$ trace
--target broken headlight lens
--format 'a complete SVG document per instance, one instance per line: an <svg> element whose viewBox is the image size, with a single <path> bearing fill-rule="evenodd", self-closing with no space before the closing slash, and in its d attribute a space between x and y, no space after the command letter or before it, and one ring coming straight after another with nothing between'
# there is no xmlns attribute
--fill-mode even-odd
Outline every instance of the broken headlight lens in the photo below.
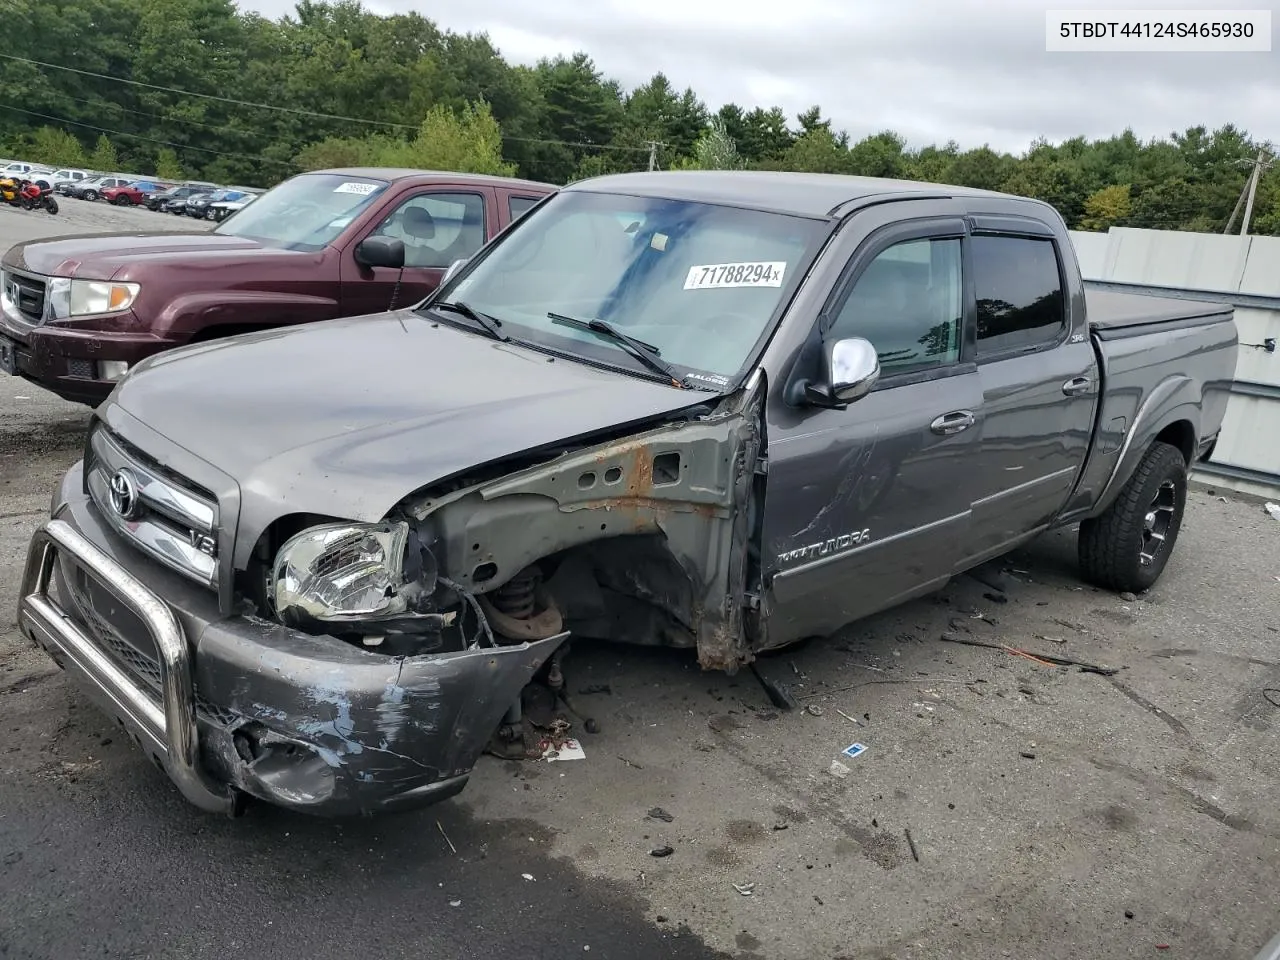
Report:
<svg viewBox="0 0 1280 960"><path fill-rule="evenodd" d="M400 589L404 583L404 557L410 526L402 521L371 524L327 524L313 527L289 539L279 550L273 563L270 594L278 617L285 623L295 624L310 620L348 622L396 616L404 612L407 605Z"/></svg>

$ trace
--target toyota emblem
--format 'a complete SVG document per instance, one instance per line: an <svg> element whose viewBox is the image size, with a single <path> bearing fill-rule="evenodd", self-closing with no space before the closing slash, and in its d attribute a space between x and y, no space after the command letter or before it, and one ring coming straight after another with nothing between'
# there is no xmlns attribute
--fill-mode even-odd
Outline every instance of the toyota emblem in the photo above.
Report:
<svg viewBox="0 0 1280 960"><path fill-rule="evenodd" d="M126 470L120 469L110 478L110 500L112 508L122 519L129 520L134 516L139 501L137 486L133 476Z"/></svg>

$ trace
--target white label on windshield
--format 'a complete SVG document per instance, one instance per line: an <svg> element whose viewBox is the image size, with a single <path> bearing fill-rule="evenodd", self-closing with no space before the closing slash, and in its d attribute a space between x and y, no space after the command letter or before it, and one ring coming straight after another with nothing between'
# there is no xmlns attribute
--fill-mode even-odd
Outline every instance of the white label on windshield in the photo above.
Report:
<svg viewBox="0 0 1280 960"><path fill-rule="evenodd" d="M759 286L768 287L781 287L786 267L786 261L741 262L705 265L696 265L690 268L684 283L684 290L749 287Z"/></svg>
<svg viewBox="0 0 1280 960"><path fill-rule="evenodd" d="M333 193L346 193L364 195L372 194L377 188L377 184L357 182L344 182L334 189Z"/></svg>

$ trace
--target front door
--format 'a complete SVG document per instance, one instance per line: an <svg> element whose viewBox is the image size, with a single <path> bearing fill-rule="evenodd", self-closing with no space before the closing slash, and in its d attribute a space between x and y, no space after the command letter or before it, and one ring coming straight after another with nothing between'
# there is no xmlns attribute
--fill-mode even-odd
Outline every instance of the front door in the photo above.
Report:
<svg viewBox="0 0 1280 960"><path fill-rule="evenodd" d="M981 381L972 359L971 308L967 308L961 261L966 229L963 220L950 218L891 225L871 235L854 254L823 315L832 318L824 339L863 337L875 345L883 372L874 391L840 411L771 404L767 428L768 463L761 554L766 590L767 644L826 633L945 583L964 546L973 492L965 465L980 437L983 412Z"/></svg>
<svg viewBox="0 0 1280 960"><path fill-rule="evenodd" d="M491 218L485 191L459 189L422 191L404 196L379 222L344 251L342 265L342 311L347 317L406 307L421 301L438 286L446 270L455 260L469 258L485 244ZM405 266L403 270L361 266L354 260L354 250L359 241L370 236L388 236L402 240L405 246Z"/></svg>
<svg viewBox="0 0 1280 960"><path fill-rule="evenodd" d="M974 217L971 265L976 297L976 354L982 386L985 415L979 449L971 469L979 485L973 506L972 531L958 566L962 569L1002 554L1044 528L1066 504L1089 449L1098 390L1096 360L1086 333L1082 321L1073 327L1063 285L1062 252L1052 234L1038 221L1020 222L1008 216L990 220L990 225Z"/></svg>

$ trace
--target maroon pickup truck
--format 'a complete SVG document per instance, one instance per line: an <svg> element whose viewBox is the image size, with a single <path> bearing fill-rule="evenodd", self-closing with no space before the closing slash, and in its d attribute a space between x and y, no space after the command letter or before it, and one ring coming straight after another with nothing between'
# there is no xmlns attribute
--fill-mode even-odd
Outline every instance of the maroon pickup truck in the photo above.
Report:
<svg viewBox="0 0 1280 960"><path fill-rule="evenodd" d="M480 247L557 187L545 183L477 175L378 168L313 171L286 180L209 232L81 235L27 242L11 247L0 263L0 372L17 374L69 400L97 405L136 362L174 346L258 329L377 312L414 303L432 292L452 263L471 257Z"/></svg>

